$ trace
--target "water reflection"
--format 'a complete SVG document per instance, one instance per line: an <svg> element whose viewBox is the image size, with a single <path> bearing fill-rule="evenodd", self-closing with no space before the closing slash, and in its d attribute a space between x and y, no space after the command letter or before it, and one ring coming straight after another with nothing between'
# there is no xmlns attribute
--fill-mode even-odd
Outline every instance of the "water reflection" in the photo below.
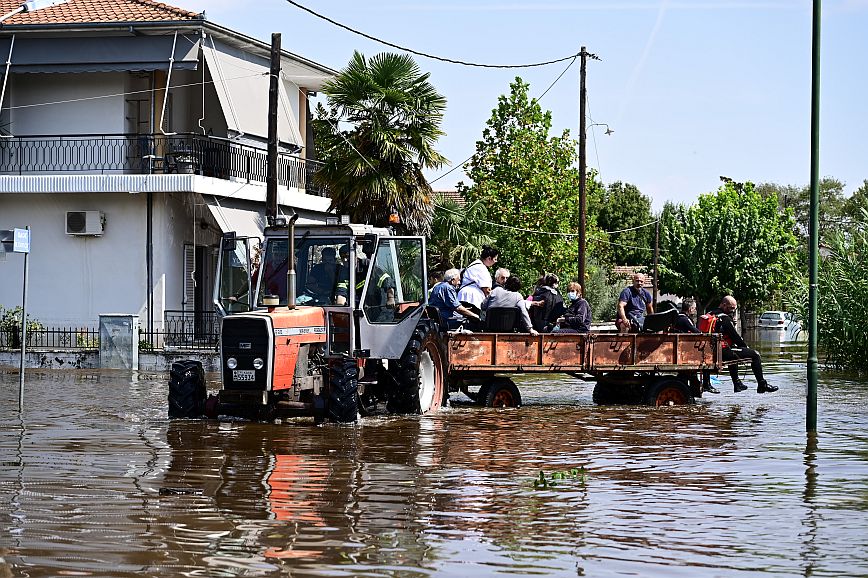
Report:
<svg viewBox="0 0 868 578"><path fill-rule="evenodd" d="M74 573L120 576L159 575L247 576L498 576L502 575L591 576L753 575L856 576L868 574L868 447L865 382L824 373L820 393L820 438L804 438L804 365L797 348L762 349L770 380L782 388L775 396L724 392L689 408L594 407L589 385L558 376L532 376L520 380L526 406L518 410L453 409L423 417L365 419L357 427L315 426L305 420L279 424L165 420L165 385L161 376L94 372L35 372L29 379L24 419L8 409L0 409L0 574L46 576ZM534 490L533 478L583 466L587 476L558 480L558 486ZM0 408L17 406L17 375L0 373Z"/></svg>

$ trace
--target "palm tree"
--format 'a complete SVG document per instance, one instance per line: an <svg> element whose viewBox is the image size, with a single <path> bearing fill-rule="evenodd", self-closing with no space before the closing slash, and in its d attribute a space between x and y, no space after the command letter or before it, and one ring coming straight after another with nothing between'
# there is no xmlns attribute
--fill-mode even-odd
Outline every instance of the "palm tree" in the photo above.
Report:
<svg viewBox="0 0 868 578"><path fill-rule="evenodd" d="M329 109L319 105L314 125L318 157L325 163L315 174L315 180L331 192L332 208L341 214L348 214L354 222L385 226L394 211L409 231L419 234L430 234L433 211L432 190L423 174L424 168L438 168L449 161L432 147L443 132L439 129L447 100L437 92L410 56L390 53L379 54L368 60L360 52L355 52L348 66L324 86Z"/></svg>

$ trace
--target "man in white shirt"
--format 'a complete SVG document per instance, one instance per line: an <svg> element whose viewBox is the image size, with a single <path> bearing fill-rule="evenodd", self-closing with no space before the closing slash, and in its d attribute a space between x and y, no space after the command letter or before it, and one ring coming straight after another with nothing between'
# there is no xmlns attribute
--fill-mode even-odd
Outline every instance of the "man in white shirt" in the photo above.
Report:
<svg viewBox="0 0 868 578"><path fill-rule="evenodd" d="M498 262L499 250L489 246L483 246L480 258L468 265L462 272L460 288L458 294L459 301L471 304L479 309L492 288L492 279L489 268Z"/></svg>

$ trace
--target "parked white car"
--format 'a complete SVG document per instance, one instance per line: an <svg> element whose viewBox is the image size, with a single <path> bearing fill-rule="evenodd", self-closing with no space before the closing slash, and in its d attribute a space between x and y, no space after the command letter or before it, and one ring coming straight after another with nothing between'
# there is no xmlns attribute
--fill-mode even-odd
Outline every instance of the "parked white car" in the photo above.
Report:
<svg viewBox="0 0 868 578"><path fill-rule="evenodd" d="M781 341L794 341L799 339L802 327L800 322L796 316L792 313L783 311L765 311L758 319L758 326L761 331L779 334Z"/></svg>

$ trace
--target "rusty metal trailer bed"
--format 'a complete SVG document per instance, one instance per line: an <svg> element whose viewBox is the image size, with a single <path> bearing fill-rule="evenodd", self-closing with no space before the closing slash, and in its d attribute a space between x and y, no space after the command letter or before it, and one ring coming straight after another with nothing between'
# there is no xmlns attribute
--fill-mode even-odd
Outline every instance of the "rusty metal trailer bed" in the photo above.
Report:
<svg viewBox="0 0 868 578"><path fill-rule="evenodd" d="M719 335L668 333L644 333L634 334L601 332L585 334L554 333L537 335L510 333L448 333L446 348L450 391L463 391L484 405L520 405L520 393L508 375L512 374L545 372L574 374L596 382L593 400L599 403L648 403L662 405L690 403L695 397L701 397L704 383L723 368ZM480 390L474 393L470 387L479 385Z"/></svg>

